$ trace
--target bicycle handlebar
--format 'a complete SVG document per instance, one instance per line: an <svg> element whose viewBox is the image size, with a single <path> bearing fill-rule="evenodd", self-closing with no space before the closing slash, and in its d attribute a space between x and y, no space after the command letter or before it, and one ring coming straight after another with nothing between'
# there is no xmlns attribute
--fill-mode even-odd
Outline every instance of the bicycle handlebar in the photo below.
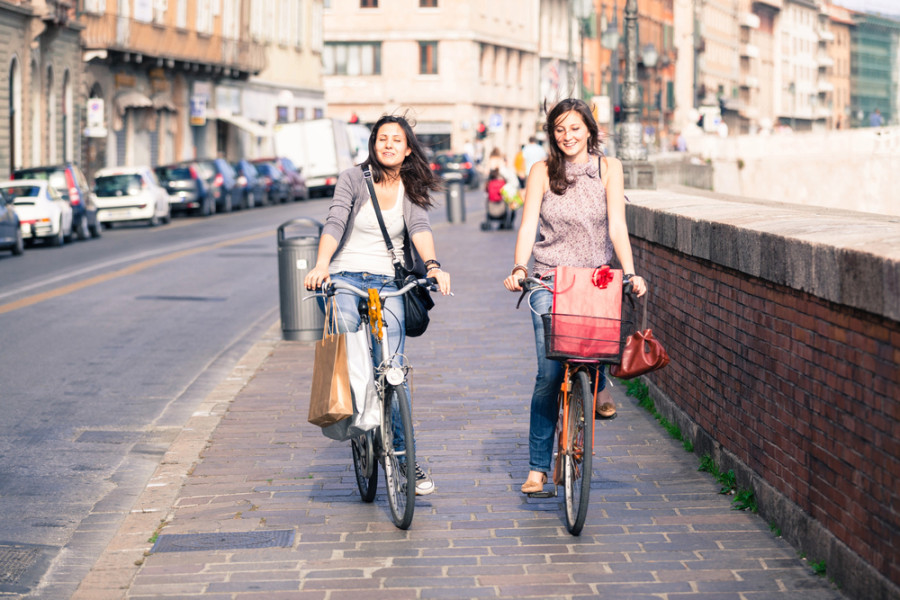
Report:
<svg viewBox="0 0 900 600"><path fill-rule="evenodd" d="M423 278L419 279L411 280L402 287L396 291L379 291L379 296L384 299L401 296L418 286L425 287L432 291L436 291L437 280L434 278ZM326 281L321 288L323 294L328 297L333 296L339 288L350 292L364 299L369 297L367 290L363 290L352 285L341 281Z"/></svg>

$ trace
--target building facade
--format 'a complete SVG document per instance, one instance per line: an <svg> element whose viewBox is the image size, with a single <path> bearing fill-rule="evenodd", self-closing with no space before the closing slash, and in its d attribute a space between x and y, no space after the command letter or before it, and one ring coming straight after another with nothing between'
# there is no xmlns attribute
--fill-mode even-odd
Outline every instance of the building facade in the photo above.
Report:
<svg viewBox="0 0 900 600"><path fill-rule="evenodd" d="M323 65L327 114L331 117L371 124L385 113L407 112L416 123L416 135L433 150L474 148L482 156L497 146L510 158L536 129L539 117L541 74L546 72L547 85L565 80L565 75L551 74L560 49L553 47L554 54L544 61L539 55L539 1L501 0L490 2L469 0L332 0L325 2ZM487 137L478 141L477 130L483 122ZM549 26L562 30L558 16L551 18ZM543 1L564 7L565 0ZM550 97L560 85L546 88Z"/></svg>
<svg viewBox="0 0 900 600"><path fill-rule="evenodd" d="M884 124L900 122L897 112L898 94L898 67L898 35L900 35L900 22L869 14L854 13L855 26L851 30L851 65L850 69L851 89L851 125L856 126L870 126L872 115L877 109L880 113Z"/></svg>
<svg viewBox="0 0 900 600"><path fill-rule="evenodd" d="M320 73L322 0L177 0L173 3L132 0L83 0L82 12L87 122L84 151L86 171L112 165L155 165L181 160L222 156L230 160L272 153L271 133L274 123L324 114L324 93Z"/></svg>
<svg viewBox="0 0 900 600"><path fill-rule="evenodd" d="M7 126L0 130L0 177L8 178L12 169L79 160L81 88L82 74L79 43L80 27L75 21L75 10L66 3L39 0L26 4L17 4L0 1L0 52L5 67L6 81L0 90L0 117Z"/></svg>

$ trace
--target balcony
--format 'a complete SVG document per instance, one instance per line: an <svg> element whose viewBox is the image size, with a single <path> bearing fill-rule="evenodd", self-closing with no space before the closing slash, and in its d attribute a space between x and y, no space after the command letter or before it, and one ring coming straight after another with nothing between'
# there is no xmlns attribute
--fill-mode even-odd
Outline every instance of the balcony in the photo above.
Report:
<svg viewBox="0 0 900 600"><path fill-rule="evenodd" d="M750 75L741 75L740 80L740 86L748 88L755 89L760 87L759 79L757 77Z"/></svg>
<svg viewBox="0 0 900 600"><path fill-rule="evenodd" d="M753 5L759 5L777 9L778 10L782 10L784 4L783 0L753 0Z"/></svg>
<svg viewBox="0 0 900 600"><path fill-rule="evenodd" d="M217 66L256 74L266 67L265 49L263 45L248 41L224 38L218 34L208 35L188 30L142 22L112 14L96 15L83 12L80 18L85 28L81 35L83 47L87 50L110 50L138 55L152 59L160 59Z"/></svg>
<svg viewBox="0 0 900 600"><path fill-rule="evenodd" d="M820 94L825 94L830 93L834 91L834 87L832 83L826 80L819 80L817 84L817 92Z"/></svg>
<svg viewBox="0 0 900 600"><path fill-rule="evenodd" d="M747 43L749 44L742 44L740 48L740 56L748 58L759 58L760 53L757 45Z"/></svg>
<svg viewBox="0 0 900 600"><path fill-rule="evenodd" d="M824 52L819 52L816 58L817 65L819 69L832 67L834 64L834 60Z"/></svg>
<svg viewBox="0 0 900 600"><path fill-rule="evenodd" d="M760 20L759 16L753 13L741 13L740 23L741 27L746 27L752 29L758 29L760 25Z"/></svg>
<svg viewBox="0 0 900 600"><path fill-rule="evenodd" d="M833 42L835 39L834 35L829 30L823 29L818 30L819 42Z"/></svg>

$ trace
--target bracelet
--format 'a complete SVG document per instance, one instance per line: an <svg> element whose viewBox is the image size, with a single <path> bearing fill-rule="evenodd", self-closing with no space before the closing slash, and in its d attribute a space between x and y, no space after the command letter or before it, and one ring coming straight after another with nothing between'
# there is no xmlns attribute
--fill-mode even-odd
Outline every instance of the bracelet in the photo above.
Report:
<svg viewBox="0 0 900 600"><path fill-rule="evenodd" d="M440 269L442 264L438 261L434 259L430 259L424 262L424 266L430 270L432 268L436 268Z"/></svg>
<svg viewBox="0 0 900 600"><path fill-rule="evenodd" d="M514 276L517 271L523 271L527 277L528 271L527 266L520 264L515 264L510 274L512 276L513 274Z"/></svg>
<svg viewBox="0 0 900 600"><path fill-rule="evenodd" d="M433 266L428 268L426 272L426 274L431 272L432 271L437 270L441 270L441 268L438 264L438 266Z"/></svg>
<svg viewBox="0 0 900 600"><path fill-rule="evenodd" d="M626 273L625 275L624 273L624 278L629 278L637 276L633 273Z"/></svg>

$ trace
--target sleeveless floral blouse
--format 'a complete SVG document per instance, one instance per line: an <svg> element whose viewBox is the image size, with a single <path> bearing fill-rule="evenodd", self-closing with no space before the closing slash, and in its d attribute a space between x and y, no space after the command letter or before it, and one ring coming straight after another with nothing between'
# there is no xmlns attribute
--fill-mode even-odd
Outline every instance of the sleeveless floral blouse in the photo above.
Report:
<svg viewBox="0 0 900 600"><path fill-rule="evenodd" d="M614 252L609 233L605 186L600 178L598 157L591 155L591 160L582 164L566 162L566 177L574 181L561 196L548 189L543 197L540 213L539 240L535 243L533 251L535 273L540 276L560 265L589 268L609 264Z"/></svg>

